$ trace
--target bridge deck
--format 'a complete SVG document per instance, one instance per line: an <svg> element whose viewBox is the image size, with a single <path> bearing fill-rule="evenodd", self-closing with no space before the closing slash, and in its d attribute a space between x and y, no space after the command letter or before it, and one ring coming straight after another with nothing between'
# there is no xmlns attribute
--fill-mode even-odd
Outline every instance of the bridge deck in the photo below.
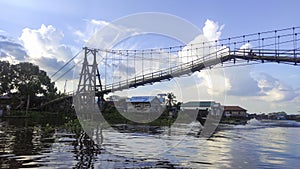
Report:
<svg viewBox="0 0 300 169"><path fill-rule="evenodd" d="M238 51L230 52L226 55L219 57L214 57L213 53L211 59L207 59L203 61L202 59L194 60L190 62L174 67L160 71L147 74L122 81L104 86L102 91L96 92L96 96L105 94L116 91L133 88L144 85L148 84L152 84L156 82L160 82L165 80L169 80L175 77L179 77L187 74L191 74L197 71L200 71L206 68L210 68L212 66L232 60L238 59L250 61L272 62L282 63L283 62L288 63L292 63L296 65L300 62L300 57L291 57L299 55L299 51L296 53L287 53L285 49L284 52L263 52L259 51L255 52L247 52L238 50Z"/></svg>

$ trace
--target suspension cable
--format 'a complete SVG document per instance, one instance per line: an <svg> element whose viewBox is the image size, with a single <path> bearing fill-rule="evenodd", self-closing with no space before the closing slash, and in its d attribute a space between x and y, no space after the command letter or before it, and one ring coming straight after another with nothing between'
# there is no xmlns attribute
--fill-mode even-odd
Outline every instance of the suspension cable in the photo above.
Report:
<svg viewBox="0 0 300 169"><path fill-rule="evenodd" d="M64 68L72 61L84 50L82 49L68 61L59 69L53 74L49 77L51 78L53 77L58 73Z"/></svg>

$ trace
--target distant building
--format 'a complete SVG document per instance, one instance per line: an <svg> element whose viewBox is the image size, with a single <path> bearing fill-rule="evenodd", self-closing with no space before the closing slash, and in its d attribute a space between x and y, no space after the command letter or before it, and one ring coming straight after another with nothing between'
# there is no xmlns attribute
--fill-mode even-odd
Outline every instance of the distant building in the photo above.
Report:
<svg viewBox="0 0 300 169"><path fill-rule="evenodd" d="M272 112L274 113L269 113L268 115L268 119L277 120L286 120L287 114L284 112Z"/></svg>
<svg viewBox="0 0 300 169"><path fill-rule="evenodd" d="M204 117L208 115L209 112L211 112L212 108L219 108L221 107L220 103L216 103L215 101L192 101L184 103L181 106L181 111L185 112L194 111L192 110L197 110L198 112L198 116Z"/></svg>
<svg viewBox="0 0 300 169"><path fill-rule="evenodd" d="M122 98L120 96L116 95L113 95L109 96L107 99L106 97L106 101L112 102L117 101L118 101Z"/></svg>
<svg viewBox="0 0 300 169"><path fill-rule="evenodd" d="M247 117L247 110L239 106L224 106L224 111L223 115L226 117L243 117L241 118Z"/></svg>
<svg viewBox="0 0 300 169"><path fill-rule="evenodd" d="M181 109L184 110L205 110L207 111L215 104L217 103L213 101L191 101L189 102L184 103L181 105Z"/></svg>
<svg viewBox="0 0 300 169"><path fill-rule="evenodd" d="M182 104L180 110L181 108L181 113L185 113L189 115L192 115L191 118L194 118L195 113L197 113L196 121L197 120L202 124L200 125L204 125L205 122L207 117L209 114L214 116L215 117L221 117L223 112L223 109L220 103L216 103L215 101L191 101Z"/></svg>
<svg viewBox="0 0 300 169"><path fill-rule="evenodd" d="M127 112L136 112L141 113L162 112L164 108L164 106L162 106L162 102L161 101L158 97L154 96L135 96L130 98L129 98L126 100L127 104Z"/></svg>
<svg viewBox="0 0 300 169"><path fill-rule="evenodd" d="M127 98L128 97L123 97L115 95L113 95L106 98L106 103L107 105L113 107L117 107L118 105L119 109L121 106L123 110L124 108L123 109L125 102Z"/></svg>

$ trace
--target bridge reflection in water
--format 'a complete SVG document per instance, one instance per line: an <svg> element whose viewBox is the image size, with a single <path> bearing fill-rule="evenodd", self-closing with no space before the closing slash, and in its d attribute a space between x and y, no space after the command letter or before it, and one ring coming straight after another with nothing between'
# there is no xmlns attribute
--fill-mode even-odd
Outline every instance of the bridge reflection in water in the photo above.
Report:
<svg viewBox="0 0 300 169"><path fill-rule="evenodd" d="M0 167L3 168L173 168L237 168L242 166L246 168L297 168L299 165L299 144L300 136L294 133L299 133L299 129L300 123L289 121L271 121L261 122L253 120L244 126L221 126L215 134L203 144L199 144L199 138L188 134L184 140L174 148L163 154L154 158L149 158L149 154L139 155L129 157L116 155L107 151L103 147L94 144L84 132L59 127L61 124L50 123L50 126L37 122L32 123L26 119L7 119L0 123ZM150 149L159 145L145 146L146 140L141 140L139 149ZM126 140L130 143L129 139L118 137L122 135L115 135L114 140L110 140L111 144L115 140ZM127 152L121 149L122 144L116 144L114 147L124 154ZM142 133L134 130L134 136L139 137ZM149 138L153 138L153 134L149 133ZM182 128L187 128L189 125L183 125ZM165 144L162 144L160 148L164 148ZM108 144L106 146L114 146Z"/></svg>

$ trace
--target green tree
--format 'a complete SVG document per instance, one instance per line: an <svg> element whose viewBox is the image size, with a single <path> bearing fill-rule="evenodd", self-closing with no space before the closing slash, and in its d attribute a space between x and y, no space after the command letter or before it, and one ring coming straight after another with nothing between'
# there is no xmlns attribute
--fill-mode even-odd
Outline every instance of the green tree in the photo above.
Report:
<svg viewBox="0 0 300 169"><path fill-rule="evenodd" d="M38 97L43 98L45 99L43 100L50 100L54 98L57 90L53 81L52 83L51 80L47 75L48 74L44 71L39 69L39 67L31 63L25 62L23 62L16 65L13 65L13 69L14 71L15 77L13 80L14 85L16 90L17 90L17 93L24 97L29 97L34 100Z"/></svg>
<svg viewBox="0 0 300 169"><path fill-rule="evenodd" d="M11 93L15 96L26 102L29 106L29 100L33 101L30 104L32 106L37 106L43 101L47 101L55 98L57 93L57 89L55 85L47 75L45 71L39 69L39 67L31 63L26 62L22 62L18 64L14 65L10 65L8 62L0 61L0 94Z"/></svg>
<svg viewBox="0 0 300 169"><path fill-rule="evenodd" d="M167 107L168 111L172 109L171 108L175 105L176 105L177 101L176 99L175 101L176 97L172 92L168 93L167 94Z"/></svg>
<svg viewBox="0 0 300 169"><path fill-rule="evenodd" d="M4 61L0 61L0 95L8 93L10 93L10 91L14 88L12 83L13 75L13 71L10 64L9 63L9 62Z"/></svg>
<svg viewBox="0 0 300 169"><path fill-rule="evenodd" d="M48 74L44 71L39 69L39 67L31 63L25 62L23 62L16 65L13 65L13 68L15 76L14 83L15 87L21 95L25 95L38 96L36 95L48 96L52 94L55 94L56 90L55 85L47 75Z"/></svg>

